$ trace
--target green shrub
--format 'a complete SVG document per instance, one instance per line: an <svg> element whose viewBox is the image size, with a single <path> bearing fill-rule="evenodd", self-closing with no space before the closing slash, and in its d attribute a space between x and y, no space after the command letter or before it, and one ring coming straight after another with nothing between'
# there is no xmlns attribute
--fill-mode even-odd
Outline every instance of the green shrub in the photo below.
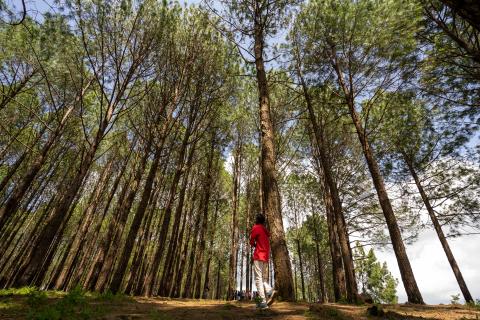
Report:
<svg viewBox="0 0 480 320"><path fill-rule="evenodd" d="M451 299L450 303L453 304L459 304L460 300L460 294L454 294L456 295L451 295Z"/></svg>
<svg viewBox="0 0 480 320"><path fill-rule="evenodd" d="M39 291L39 290L35 288L36 289L32 291L28 294L27 303L31 308L38 308L46 304L48 299L47 294L43 291Z"/></svg>
<svg viewBox="0 0 480 320"><path fill-rule="evenodd" d="M38 289L37 288L32 286L32 287L13 288L5 289L0 289L0 296L4 296L23 295L21 296L29 295L33 292L38 291Z"/></svg>

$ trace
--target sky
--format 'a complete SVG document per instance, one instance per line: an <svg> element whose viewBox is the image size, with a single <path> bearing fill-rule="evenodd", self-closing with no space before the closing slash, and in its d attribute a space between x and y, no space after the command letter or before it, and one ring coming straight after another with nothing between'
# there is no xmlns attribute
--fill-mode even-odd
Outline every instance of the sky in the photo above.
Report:
<svg viewBox="0 0 480 320"><path fill-rule="evenodd" d="M449 303L452 295L461 293L452 270L444 253L434 229L422 232L416 242L406 248L409 259L420 290L426 303L430 304ZM453 239L448 239L452 250L467 285L474 299L480 299L480 235L472 235ZM389 269L392 273L399 281L398 287L397 287L399 302L406 302L407 298L402 284L398 267L393 250L383 251L375 250L378 261L386 261ZM460 295L462 302L464 297Z"/></svg>
<svg viewBox="0 0 480 320"><path fill-rule="evenodd" d="M433 229L423 231L414 244L407 246L407 252L420 290L426 303L432 304L449 303L452 295L460 293L460 290L436 234ZM474 299L480 299L480 235L471 235L455 239L449 239L450 245L462 273ZM407 300L393 250L375 250L378 260L387 262L388 268L399 281L398 289L399 303ZM27 12L38 19L42 12L51 10L52 0L26 0ZM16 8L15 12L19 12L21 5L21 0L4 0L9 8ZM198 4L200 0L179 1L190 4Z"/></svg>

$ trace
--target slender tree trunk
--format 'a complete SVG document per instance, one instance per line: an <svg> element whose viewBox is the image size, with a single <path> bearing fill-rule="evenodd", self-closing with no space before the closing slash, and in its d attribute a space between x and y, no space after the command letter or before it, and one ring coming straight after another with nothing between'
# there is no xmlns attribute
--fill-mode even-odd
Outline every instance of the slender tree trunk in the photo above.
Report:
<svg viewBox="0 0 480 320"><path fill-rule="evenodd" d="M219 258L217 261L217 271L216 284L215 295L215 299L219 300L221 296L220 293L220 288L221 276L220 278L221 272L221 264Z"/></svg>
<svg viewBox="0 0 480 320"><path fill-rule="evenodd" d="M95 140L87 151L83 160L77 173L70 183L66 184L66 189L59 198L59 202L55 207L49 217L36 243L32 249L32 253L25 267L19 272L20 276L15 281L15 286L21 286L35 284L39 284L42 278L41 273L35 283L33 281L38 270L40 270L42 265L50 265L54 253L56 248L52 246L53 241L64 220L65 216L73 202L79 191L94 159L95 154L103 137L103 130L99 129Z"/></svg>
<svg viewBox="0 0 480 320"><path fill-rule="evenodd" d="M232 232L230 245L230 249L229 270L228 277L227 300L235 300L236 280L237 254L238 248L238 200L240 173L241 144L239 136L235 148L234 160L233 177L232 210L232 217L231 232Z"/></svg>
<svg viewBox="0 0 480 320"><path fill-rule="evenodd" d="M324 178L329 190L331 197L335 219L337 225L338 235L341 247L345 276L347 299L348 302L354 302L357 300L358 290L354 270L353 260L349 246L349 242L347 236L347 229L344 223L342 206L338 189L335 181L333 175L331 162L326 149L326 144L324 136L323 119L317 121L311 97L303 77L299 66L297 66L297 71L302 87L315 139L315 143L319 156Z"/></svg>
<svg viewBox="0 0 480 320"><path fill-rule="evenodd" d="M206 300L208 296L208 292L210 292L211 291L210 286L210 280L209 278L210 268L212 257L212 249L214 245L214 241L216 228L217 219L219 207L219 202L217 198L216 202L213 219L211 230L209 246L209 254L208 259L206 265L205 278L202 293L203 291L203 295L202 298Z"/></svg>
<svg viewBox="0 0 480 320"><path fill-rule="evenodd" d="M93 290L98 279L102 267L104 254L110 244L109 242L102 240L98 241L100 237L100 230L110 208L112 202L122 178L124 175L137 141L136 137L133 142L128 155L124 161L119 173L114 182L109 192L108 191L109 196L103 210L102 216L97 223L93 233L93 236L87 248L93 249L99 243L98 249L90 264L90 269L86 272L86 276L84 282L84 287L89 290ZM113 222L110 222L107 233L113 235L114 229ZM123 201L127 188L126 184L120 194L120 198ZM84 260L86 257L86 253L84 253ZM127 181L131 180L127 177ZM93 250L89 252L94 252Z"/></svg>
<svg viewBox="0 0 480 320"><path fill-rule="evenodd" d="M346 291L345 275L343 267L342 256L340 245L338 238L338 232L335 221L331 197L329 193L325 187L324 198L326 208L326 212L328 228L330 249L332 260L332 269L333 285L335 301L341 301L345 295Z"/></svg>
<svg viewBox="0 0 480 320"><path fill-rule="evenodd" d="M299 239L297 237L296 241L297 247L297 252L299 259L300 276L301 280L302 299L305 300L306 300L305 291L305 285L303 269L303 262L301 250L301 247Z"/></svg>
<svg viewBox="0 0 480 320"><path fill-rule="evenodd" d="M324 275L323 272L324 264L320 249L321 233L318 232L317 227L315 224L314 228L315 244L317 263L320 290L319 291L319 298L321 303L325 303L326 301L325 296L326 298L325 285Z"/></svg>
<svg viewBox="0 0 480 320"><path fill-rule="evenodd" d="M334 53L332 53L333 59L333 63L338 79L339 84L343 91L348 108L364 153L369 170L371 174L373 183L375 187L382 210L385 217L391 240L398 264L403 283L410 303L424 304L422 296L418 288L414 274L409 261L398 224L386 190L384 181L363 127L359 116L355 108L353 92L348 89L337 61Z"/></svg>
<svg viewBox="0 0 480 320"><path fill-rule="evenodd" d="M439 239L443 248L456 279L459 286L466 302L474 302L474 301L466 284L462 274L459 268L445 236L442 229L440 224L431 205L430 200L423 187L414 167L412 162L405 153L402 153L405 161L414 180L430 217Z"/></svg>
<svg viewBox="0 0 480 320"><path fill-rule="evenodd" d="M243 264L244 258L244 247L243 242L240 246L240 284L239 289L241 293L243 290L243 276L244 268L243 269L244 262Z"/></svg>

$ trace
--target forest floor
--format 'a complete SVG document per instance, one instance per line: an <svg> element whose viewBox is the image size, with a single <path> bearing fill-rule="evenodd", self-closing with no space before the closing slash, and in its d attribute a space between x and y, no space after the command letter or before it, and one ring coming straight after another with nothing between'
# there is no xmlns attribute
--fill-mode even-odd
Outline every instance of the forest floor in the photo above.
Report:
<svg viewBox="0 0 480 320"><path fill-rule="evenodd" d="M54 320L67 319L132 320L137 319L170 320L190 319L195 320L248 320L252 319L293 320L324 320L377 319L443 319L448 320L459 319L480 319L480 309L456 305L429 305L425 306L409 305L379 305L382 315L378 316L367 315L367 305L358 306L339 304L315 304L278 302L274 304L267 310L256 310L254 304L250 302L229 302L217 300L203 300L171 299L100 295L78 292L68 293L32 291L26 294L2 293L0 289L0 320L21 319Z"/></svg>

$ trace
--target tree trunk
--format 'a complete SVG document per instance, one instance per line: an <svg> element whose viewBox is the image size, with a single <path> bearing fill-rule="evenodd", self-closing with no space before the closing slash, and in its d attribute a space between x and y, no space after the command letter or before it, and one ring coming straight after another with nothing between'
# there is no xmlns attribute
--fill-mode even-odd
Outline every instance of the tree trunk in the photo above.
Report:
<svg viewBox="0 0 480 320"><path fill-rule="evenodd" d="M165 208L165 212L161 228L159 232L158 245L155 250L151 269L145 280L144 287L145 295L149 296L153 294L153 287L155 286L158 274L158 269L159 269L165 248L166 241L170 224L171 215L178 185L183 171L185 153L190 133L188 128L184 136L177 161L176 170L170 188L168 201Z"/></svg>
<svg viewBox="0 0 480 320"><path fill-rule="evenodd" d="M416 172L412 162L405 153L402 153L404 159L415 182L432 222L448 260L466 302L474 302L474 301L466 284L462 274L459 268L445 236L442 229L440 224L436 216L433 208L430 203L430 200L426 193Z"/></svg>
<svg viewBox="0 0 480 320"><path fill-rule="evenodd" d="M317 265L319 280L319 284L320 288L319 293L319 299L321 303L325 303L326 301L325 296L326 298L325 285L324 275L323 272L324 264L320 249L321 233L318 232L317 227L318 226L314 226L315 246L316 251Z"/></svg>
<svg viewBox="0 0 480 320"><path fill-rule="evenodd" d="M343 267L342 254L338 237L338 232L334 216L332 202L330 194L325 186L324 199L326 208L326 212L328 228L330 249L332 260L332 267L333 285L335 301L337 302L342 300L345 295L346 291L345 275Z"/></svg>
<svg viewBox="0 0 480 320"><path fill-rule="evenodd" d="M221 276L220 278L221 272L221 264L219 258L217 261L217 274L215 295L215 299L219 300L221 296L220 293L220 288Z"/></svg>
<svg viewBox="0 0 480 320"><path fill-rule="evenodd" d="M299 239L298 238L296 239L298 258L299 256L299 264L301 281L302 299L305 300L306 300L305 291L305 285L303 269L303 261L301 251L301 247Z"/></svg>
<svg viewBox="0 0 480 320"><path fill-rule="evenodd" d="M112 202L122 178L124 175L137 141L135 137L134 139L129 154L123 162L121 169L112 186L108 193L108 197L101 216L94 229L92 238L87 247L92 250L90 253L94 252L93 249L97 247L97 243L100 235L100 230L110 208ZM86 272L86 276L84 282L84 287L89 290L93 290L98 279L103 260L99 261L97 260L104 256L105 250L108 250L109 242L105 241L100 241L100 246L99 246L96 254L92 257L89 270ZM123 200L128 187L125 185L119 197ZM107 234L110 233L113 235L114 229L113 223L111 222L108 229ZM84 253L82 260L86 258L86 253ZM131 178L126 178L128 182ZM100 252L103 251L103 254Z"/></svg>
<svg viewBox="0 0 480 320"><path fill-rule="evenodd" d="M240 168L241 146L240 137L238 137L236 144L234 157L233 178L232 208L232 218L231 231L232 233L231 238L230 247L229 270L228 277L227 300L235 300L236 280L237 257L238 245L238 200L240 173Z"/></svg>
<svg viewBox="0 0 480 320"><path fill-rule="evenodd" d="M203 292L202 298L207 300L208 296L208 292L210 292L210 280L209 278L210 268L212 257L212 249L214 245L215 232L216 228L217 219L219 203L218 199L217 199L214 213L211 231L210 237L209 248L209 256L206 265L205 278L202 292Z"/></svg>
<svg viewBox="0 0 480 320"><path fill-rule="evenodd" d="M32 254L25 266L19 274L21 275L15 281L15 286L22 286L34 284L38 285L42 277L37 277L37 282L32 283L38 270L42 269L42 265L49 266L55 251L55 246L51 247L54 239L64 220L65 216L73 202L79 191L94 159L95 154L103 137L103 132L100 128L94 141L88 150L74 178L66 186L65 190L59 198L59 203L55 206L39 236L38 240L32 249Z"/></svg>
<svg viewBox="0 0 480 320"><path fill-rule="evenodd" d="M261 17L255 15L254 20L254 51L257 81L259 96L259 105L261 136L261 159L262 183L261 187L263 196L263 208L270 227L270 239L275 271L275 287L280 297L284 300L294 300L293 291L293 287L292 270L286 242L282 219L280 198L277 181L276 158L274 140L274 131L270 111L270 104L267 78L263 56L264 42L264 31ZM258 6L258 0L254 4Z"/></svg>
<svg viewBox="0 0 480 320"><path fill-rule="evenodd" d="M353 93L348 90L335 57L334 59L334 67L337 74L339 84L345 95L346 102L359 139L362 146L363 151L378 197L383 213L385 217L392 244L397 260L403 283L410 303L420 304L424 304L423 299L419 290L409 261L397 221L392 208L379 167L375 159L359 116L355 108Z"/></svg>

